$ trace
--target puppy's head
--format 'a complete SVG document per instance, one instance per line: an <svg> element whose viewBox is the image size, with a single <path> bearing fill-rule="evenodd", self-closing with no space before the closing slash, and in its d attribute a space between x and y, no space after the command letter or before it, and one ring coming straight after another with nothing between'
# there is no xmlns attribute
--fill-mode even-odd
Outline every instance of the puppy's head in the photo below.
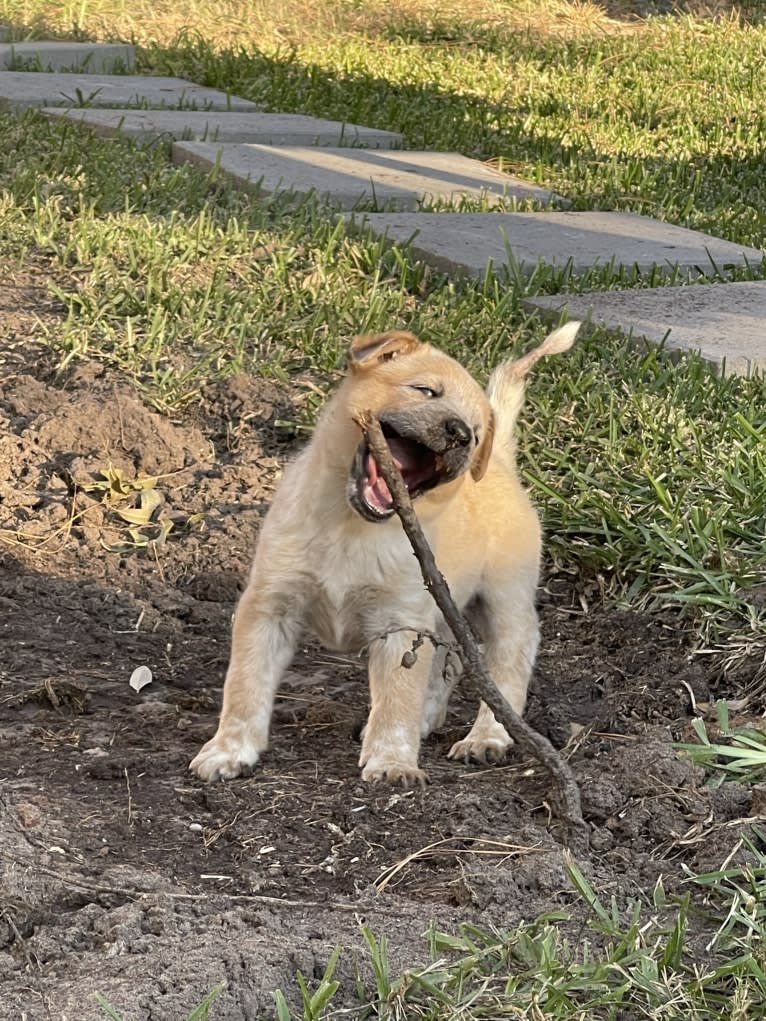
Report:
<svg viewBox="0 0 766 1021"><path fill-rule="evenodd" d="M353 419L368 409L376 416L412 499L422 498L426 503L440 503L456 486L449 486L468 473L478 482L486 471L492 446L493 416L488 400L481 388L456 361L407 332L391 331L383 334L359 336L351 344L345 404ZM390 493L363 438L354 453L347 488L348 500L355 511L368 521L382 522L394 514Z"/></svg>

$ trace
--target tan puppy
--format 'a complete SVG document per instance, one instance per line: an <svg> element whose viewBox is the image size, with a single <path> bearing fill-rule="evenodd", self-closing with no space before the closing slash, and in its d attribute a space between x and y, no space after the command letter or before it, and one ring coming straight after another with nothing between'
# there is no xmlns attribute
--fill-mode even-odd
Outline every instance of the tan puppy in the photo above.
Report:
<svg viewBox="0 0 766 1021"><path fill-rule="evenodd" d="M523 398L525 373L540 356L570 348L580 323L568 323L522 360L503 364L493 374L486 394L457 361L401 331L354 338L350 351L350 371L321 416L310 444L285 472L260 535L250 579L235 616L231 659L225 682L222 713L217 731L189 767L205 780L234 777L255 764L266 749L275 693L304 629L308 628L330 649L367 653L371 707L359 758L363 779L410 783L425 779L418 765L420 739L444 721L450 686L443 680L445 657L426 640L409 670L401 664L417 633L445 630L439 612L423 584L416 561L355 419L369 408L378 418L412 497L427 538L458 606L469 615L485 643L487 669L514 709L521 714L538 645L538 624L534 604L541 548L539 521L516 472L513 431ZM470 733L450 749L451 758L500 758L512 742L483 703Z"/></svg>

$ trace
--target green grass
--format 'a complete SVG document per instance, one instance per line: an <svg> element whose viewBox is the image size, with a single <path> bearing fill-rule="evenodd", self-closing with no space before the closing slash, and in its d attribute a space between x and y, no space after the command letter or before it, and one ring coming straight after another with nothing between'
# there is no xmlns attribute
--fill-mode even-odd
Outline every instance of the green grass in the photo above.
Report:
<svg viewBox="0 0 766 1021"><path fill-rule="evenodd" d="M708 728L703 718L695 718L691 723L698 740L694 742L682 743L676 746L684 755L710 772L709 786L719 786L728 779L750 784L762 782L766 773L766 731L750 726L732 727L729 720L729 705L721 699L716 705L716 740L711 740Z"/></svg>
<svg viewBox="0 0 766 1021"><path fill-rule="evenodd" d="M601 899L572 859L567 866L574 890L590 909L589 922L571 939L565 935L571 917L566 911L548 914L509 930L488 929L465 923L456 934L431 928L425 935L432 963L397 975L390 970L386 937L377 938L365 927L362 931L368 955L356 983L357 1010L349 1007L332 1004L340 985L332 977L338 957L336 950L313 994L301 977L302 1012L291 1012L283 991L275 993L276 1021L310 1021L337 1016L380 1018L390 1021L498 1021L505 1018L538 1021L629 1021L652 1018L658 1021L743 1021L761 1016L766 1008L766 971L763 951L766 917L763 906L766 878L763 855L746 839L758 865L727 868L690 879L691 890L681 898L669 899L660 881L650 896L622 904ZM704 950L700 946L699 918L715 933ZM763 833L753 833L754 839L763 841Z"/></svg>
<svg viewBox="0 0 766 1021"><path fill-rule="evenodd" d="M720 869L695 875L687 867L688 883L696 893L704 891L699 907L712 933L705 947L706 951L722 951L728 953L747 947L757 954L762 965L766 963L762 951L764 931L766 924L766 855L763 850L766 836L762 828L753 825L749 831L740 837ZM733 860L745 856L745 864Z"/></svg>

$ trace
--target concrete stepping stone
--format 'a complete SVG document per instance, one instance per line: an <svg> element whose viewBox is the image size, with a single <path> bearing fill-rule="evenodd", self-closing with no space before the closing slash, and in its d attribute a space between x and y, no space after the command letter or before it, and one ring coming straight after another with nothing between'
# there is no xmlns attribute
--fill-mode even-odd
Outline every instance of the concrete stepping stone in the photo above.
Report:
<svg viewBox="0 0 766 1021"><path fill-rule="evenodd" d="M664 344L670 351L699 352L703 359L723 373L747 376L766 372L766 281L674 287L534 297L524 301L526 306L558 314L564 312L571 318L589 320L592 324L619 331L654 344Z"/></svg>
<svg viewBox="0 0 766 1021"><path fill-rule="evenodd" d="M515 262L532 270L540 260L550 265L562 268L570 263L574 272L580 273L594 266L612 264L648 270L655 266L672 267L709 272L712 268L711 258L720 269L727 266L759 265L763 256L760 251L645 217L619 212L575 212L491 213L424 213L405 215L370 213L355 219L355 223L400 245L411 241L411 251L424 261L447 273L479 278L485 274L489 259L496 270L509 266L509 248Z"/></svg>
<svg viewBox="0 0 766 1021"><path fill-rule="evenodd" d="M108 73L118 70L131 70L135 65L135 48L128 44L108 44L49 41L25 41L0 44L0 69L55 71L66 69L84 70L89 72Z"/></svg>
<svg viewBox="0 0 766 1021"><path fill-rule="evenodd" d="M28 72L0 71L0 108L20 109L41 106L122 106L163 107L234 110L256 110L256 104L218 90L203 87L179 78L159 76L86 74L77 72Z"/></svg>
<svg viewBox="0 0 766 1021"><path fill-rule="evenodd" d="M224 145L202 142L177 142L172 149L174 162L189 161L207 168L219 165L222 172L238 185L268 194L290 190L300 197L313 193L345 209L352 209L363 201L395 208L414 209L423 201L453 201L465 195L496 202L503 197L549 202L551 192L491 169L479 162L454 153L329 148L273 147L258 145Z"/></svg>
<svg viewBox="0 0 766 1021"><path fill-rule="evenodd" d="M294 114L250 112L156 111L126 111L103 109L63 109L46 107L41 111L47 115L83 123L103 135L125 135L141 141L148 141L164 136L178 139L260 143L268 145L343 145L385 148L401 144L403 138L397 133L335 121Z"/></svg>

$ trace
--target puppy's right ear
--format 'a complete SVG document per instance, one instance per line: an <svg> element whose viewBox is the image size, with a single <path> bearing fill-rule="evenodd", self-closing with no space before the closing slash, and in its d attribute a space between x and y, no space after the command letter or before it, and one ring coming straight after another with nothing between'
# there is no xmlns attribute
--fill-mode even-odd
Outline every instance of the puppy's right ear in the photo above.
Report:
<svg viewBox="0 0 766 1021"><path fill-rule="evenodd" d="M396 357L410 353L418 347L420 343L415 335L406 331L393 330L380 334L369 334L357 336L352 340L349 352L349 366L354 371L369 368L377 364L392 360Z"/></svg>

